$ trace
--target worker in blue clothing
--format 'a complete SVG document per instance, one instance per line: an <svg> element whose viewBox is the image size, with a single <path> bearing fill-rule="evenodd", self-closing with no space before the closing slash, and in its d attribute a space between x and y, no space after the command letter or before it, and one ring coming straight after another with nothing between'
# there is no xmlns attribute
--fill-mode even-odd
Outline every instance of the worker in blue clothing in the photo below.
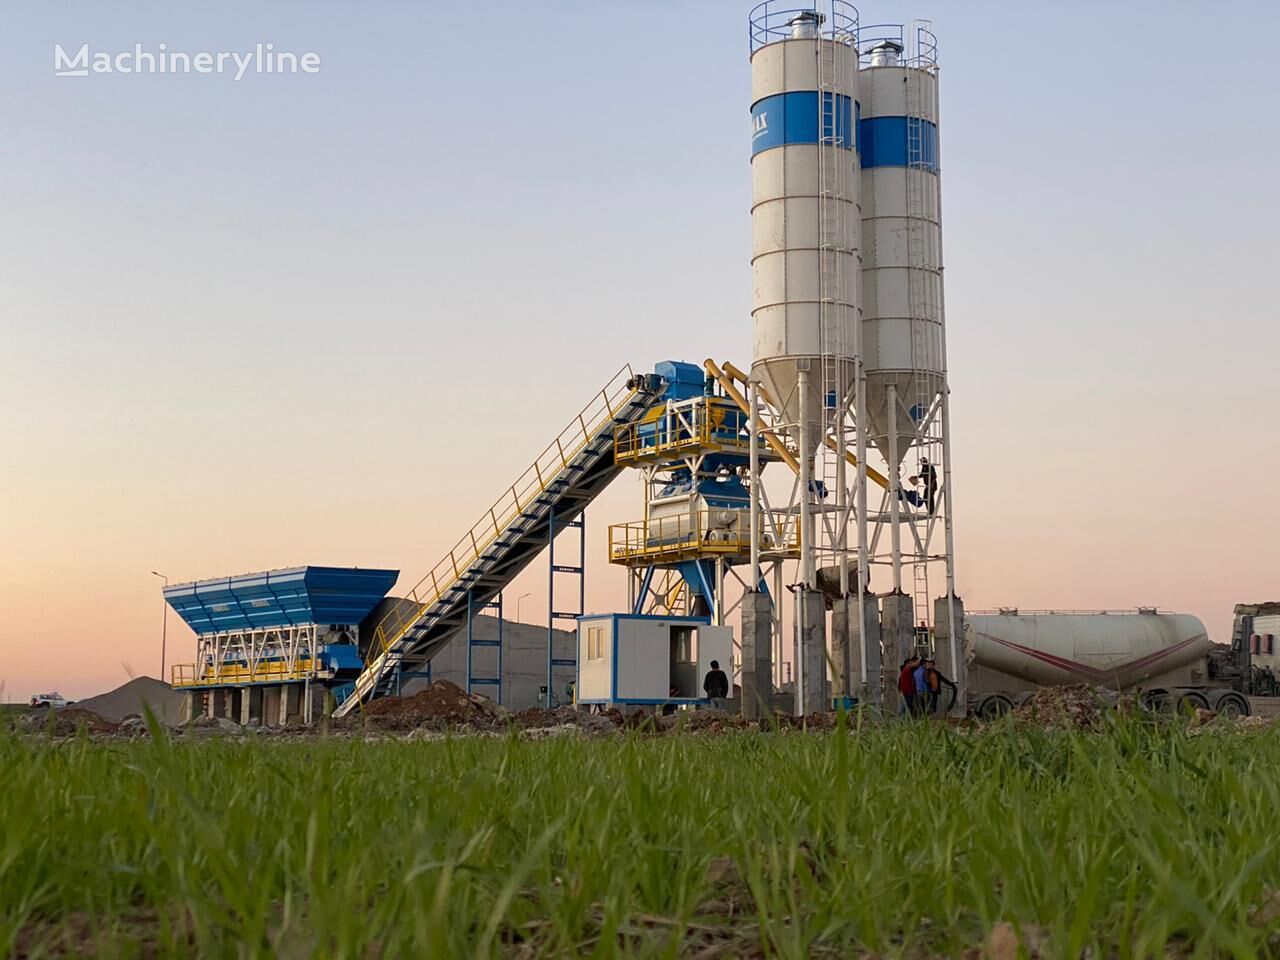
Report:
<svg viewBox="0 0 1280 960"><path fill-rule="evenodd" d="M926 663L923 658L917 658L917 665L912 673L914 691L913 704L916 715L923 716L927 710L929 687L928 673Z"/></svg>
<svg viewBox="0 0 1280 960"><path fill-rule="evenodd" d="M898 495L900 500L913 507L920 507L925 506L927 502L925 496L920 493L916 488L920 481L920 476L912 476L908 478L909 487L899 487Z"/></svg>

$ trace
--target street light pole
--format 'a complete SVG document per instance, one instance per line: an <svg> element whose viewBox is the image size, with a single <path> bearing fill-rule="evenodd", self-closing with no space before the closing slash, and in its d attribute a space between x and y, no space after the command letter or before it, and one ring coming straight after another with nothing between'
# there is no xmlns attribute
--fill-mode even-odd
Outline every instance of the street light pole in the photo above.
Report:
<svg viewBox="0 0 1280 960"><path fill-rule="evenodd" d="M160 678L161 682L165 682L166 644L167 646L167 614L168 606L167 601L162 592L162 641L161 664ZM162 579L166 589L168 585L168 580L167 576L158 572L153 570L152 574Z"/></svg>
<svg viewBox="0 0 1280 960"><path fill-rule="evenodd" d="M516 612L515 621L520 623L520 602L526 597L530 596L530 592L522 594L516 598Z"/></svg>

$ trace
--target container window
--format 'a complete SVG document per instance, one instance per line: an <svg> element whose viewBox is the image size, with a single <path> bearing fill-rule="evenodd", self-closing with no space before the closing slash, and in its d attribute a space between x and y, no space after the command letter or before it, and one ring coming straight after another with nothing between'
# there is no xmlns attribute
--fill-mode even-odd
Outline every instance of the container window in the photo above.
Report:
<svg viewBox="0 0 1280 960"><path fill-rule="evenodd" d="M1275 654L1274 643L1275 638L1273 634L1267 634L1265 637L1265 652L1267 655L1271 655Z"/></svg>
<svg viewBox="0 0 1280 960"><path fill-rule="evenodd" d="M589 626L587 629L587 660L592 661L604 660L604 641L603 636L604 632L603 627L597 626Z"/></svg>
<svg viewBox="0 0 1280 960"><path fill-rule="evenodd" d="M1250 652L1255 655L1259 654L1260 652L1261 637L1255 633L1250 639Z"/></svg>

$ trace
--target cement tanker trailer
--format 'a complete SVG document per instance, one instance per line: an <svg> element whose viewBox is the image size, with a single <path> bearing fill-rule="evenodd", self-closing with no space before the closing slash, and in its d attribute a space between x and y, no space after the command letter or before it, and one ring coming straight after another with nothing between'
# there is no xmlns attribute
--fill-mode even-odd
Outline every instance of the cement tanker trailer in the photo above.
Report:
<svg viewBox="0 0 1280 960"><path fill-rule="evenodd" d="M1209 709L1232 717L1250 713L1248 697L1228 683L1215 680L1209 662L1213 646L1201 621L1193 616L1142 610L1137 612L1077 613L1020 613L1016 611L965 615L964 635L970 708L980 717L991 718L1009 710L1039 688L1085 683L1122 692L1138 692L1146 705L1157 710Z"/></svg>

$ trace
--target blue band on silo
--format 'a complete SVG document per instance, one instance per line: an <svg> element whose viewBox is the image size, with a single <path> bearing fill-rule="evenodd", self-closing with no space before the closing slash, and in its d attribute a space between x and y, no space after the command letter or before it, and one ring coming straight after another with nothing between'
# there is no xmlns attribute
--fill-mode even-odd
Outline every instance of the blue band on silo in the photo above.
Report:
<svg viewBox="0 0 1280 960"><path fill-rule="evenodd" d="M815 144L819 142L818 91L792 91L763 98L752 106L752 156L767 149L794 144ZM853 102L849 96L823 93L822 138L848 150L854 147L858 128L855 123Z"/></svg>
<svg viewBox="0 0 1280 960"><path fill-rule="evenodd" d="M898 166L919 166L934 173L938 172L938 132L936 124L922 119L914 119L910 125L906 116L883 116L860 119L858 132L859 150L862 168Z"/></svg>

